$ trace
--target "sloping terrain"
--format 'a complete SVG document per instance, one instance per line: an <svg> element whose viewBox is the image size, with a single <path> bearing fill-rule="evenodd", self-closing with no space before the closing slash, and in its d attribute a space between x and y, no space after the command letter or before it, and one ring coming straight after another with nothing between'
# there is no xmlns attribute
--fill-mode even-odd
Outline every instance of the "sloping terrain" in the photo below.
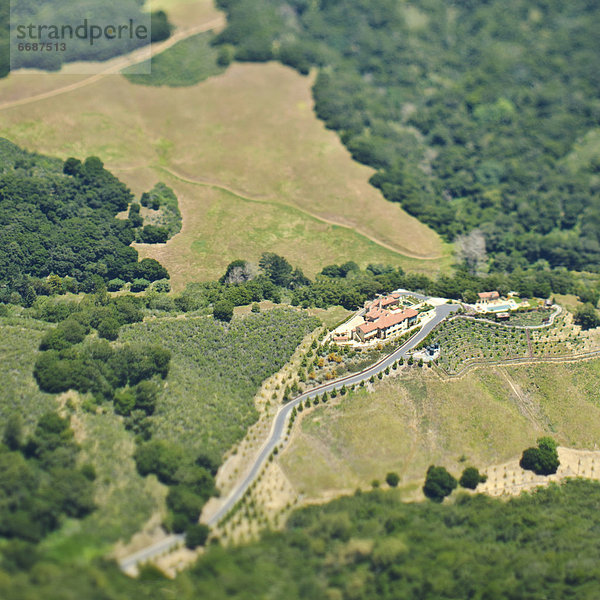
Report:
<svg viewBox="0 0 600 600"><path fill-rule="evenodd" d="M542 435L551 435L563 446L595 450L600 432L600 408L593 384L600 375L600 360L592 360L575 364L535 364L511 367L493 367L475 370L458 379L442 380L428 369L413 368L413 372L375 384L373 392L352 392L336 405L317 408L303 419L298 435L279 459L285 473L299 492L310 498L329 497L337 491L349 491L358 486L368 487L374 479L383 482L387 472L394 471L401 476L401 487L422 480L429 464L442 464L458 475L468 463L480 468L512 459Z"/></svg>
<svg viewBox="0 0 600 600"><path fill-rule="evenodd" d="M175 288L191 280L216 276L231 260L242 257L256 260L262 251L275 251L292 258L311 275L328 263L346 261L390 263L433 274L449 265L449 249L437 235L395 205L391 205L367 182L373 170L355 163L334 133L326 130L312 112L311 81L278 64L254 65L232 65L226 73L195 86L176 89L135 85L120 76L111 76L23 105L7 105L0 112L0 126L5 136L24 147L60 157L96 155L138 194L150 188L159 180L165 180L178 194L185 227L165 248L141 248L141 254L158 258L173 274ZM17 74L0 81L0 94L8 103L77 83L80 77L52 74ZM193 18L215 18L202 12Z"/></svg>

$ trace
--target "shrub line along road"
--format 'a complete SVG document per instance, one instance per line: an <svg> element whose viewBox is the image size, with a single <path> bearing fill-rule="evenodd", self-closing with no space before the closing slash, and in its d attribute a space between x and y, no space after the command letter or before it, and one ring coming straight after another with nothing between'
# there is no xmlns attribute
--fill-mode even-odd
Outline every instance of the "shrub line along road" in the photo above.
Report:
<svg viewBox="0 0 600 600"><path fill-rule="evenodd" d="M290 415L293 409L306 400L341 387L358 384L383 371L397 360L405 355L420 343L444 320L451 314L458 310L459 304L443 304L436 307L434 317L422 326L421 330L393 352L375 364L362 371L319 386L305 392L280 408L274 419L270 434L244 478L232 490L218 510L213 513L206 521L207 526L215 526L226 515L243 496L247 490L259 475L263 466L273 451L281 442L285 436ZM166 552L184 541L184 534L173 534L156 543L125 558L119 562L121 569L127 572L135 569L137 565ZM427 297L411 292L406 294L423 300Z"/></svg>

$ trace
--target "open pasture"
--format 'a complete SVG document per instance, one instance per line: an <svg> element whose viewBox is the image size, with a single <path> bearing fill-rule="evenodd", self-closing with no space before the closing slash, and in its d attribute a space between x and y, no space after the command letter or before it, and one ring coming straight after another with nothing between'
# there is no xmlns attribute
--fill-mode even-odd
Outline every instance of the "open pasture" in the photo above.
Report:
<svg viewBox="0 0 600 600"><path fill-rule="evenodd" d="M376 383L372 392L362 390L350 393L336 404L320 405L304 417L290 445L282 454L279 460L284 472L305 500L325 498L360 487L368 488L373 480L384 481L386 473L394 471L400 475L400 487L408 486L422 479L429 464L442 464L457 476L467 464L481 468L513 459L542 435L552 435L562 446L596 450L600 432L600 406L594 384L600 374L600 359L571 364L533 364L514 367L494 367L474 370L459 379L443 380L426 368L404 366L400 376Z"/></svg>
<svg viewBox="0 0 600 600"><path fill-rule="evenodd" d="M179 288L192 279L209 279L231 260L242 257L256 259L263 251L274 251L286 256L311 275L327 264L354 260L363 266L370 262L385 262L433 275L451 263L450 249L437 235L367 184L373 169L355 163L334 133L326 129L313 113L310 88L312 80L278 64L234 64L223 74L191 87L174 88L134 85L120 75L110 75L24 105L6 106L0 112L0 130L6 138L29 149L61 157L96 155L138 195L163 179L179 196L185 229L164 247L141 248L143 256L154 256L176 271L173 286ZM82 77L58 74L17 74L0 81L0 95L8 102L79 83Z"/></svg>

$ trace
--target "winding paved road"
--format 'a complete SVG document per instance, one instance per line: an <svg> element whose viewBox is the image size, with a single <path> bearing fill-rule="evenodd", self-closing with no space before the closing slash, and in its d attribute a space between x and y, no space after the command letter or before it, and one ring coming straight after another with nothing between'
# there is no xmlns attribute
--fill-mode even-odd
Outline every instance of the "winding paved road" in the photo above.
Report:
<svg viewBox="0 0 600 600"><path fill-rule="evenodd" d="M426 338L432 330L450 315L458 310L459 304L444 304L436 307L434 317L423 325L420 331L396 350L375 364L362 371L316 387L307 391L281 407L276 415L268 438L255 459L251 467L245 476L235 487L225 499L222 504L205 522L210 526L215 526L234 507L257 477L275 447L279 445L285 436L288 420L293 409L306 400L341 387L358 384L383 371L414 348ZM120 568L126 572L132 570L139 564L167 552L184 541L184 535L178 535L174 534L120 561ZM427 297L411 292L406 294L425 300Z"/></svg>
<svg viewBox="0 0 600 600"><path fill-rule="evenodd" d="M216 525L233 507L242 496L258 475L262 467L274 449L284 438L287 427L288 420L293 409L301 403L318 395L340 389L344 385L348 387L366 380L384 370L416 346L427 337L432 330L452 313L458 310L459 306L454 304L442 304L435 309L435 316L423 326L420 331L392 353L375 364L360 372L319 386L305 392L280 408L276 416L268 439L262 448L244 479L235 487L217 511L211 515L206 524L212 526Z"/></svg>

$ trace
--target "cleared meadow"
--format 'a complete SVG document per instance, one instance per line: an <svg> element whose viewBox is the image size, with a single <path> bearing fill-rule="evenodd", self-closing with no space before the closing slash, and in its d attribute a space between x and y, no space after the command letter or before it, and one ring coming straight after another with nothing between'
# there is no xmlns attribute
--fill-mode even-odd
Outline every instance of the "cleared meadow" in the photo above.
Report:
<svg viewBox="0 0 600 600"><path fill-rule="evenodd" d="M174 88L135 85L118 75L109 75L83 87L24 105L0 110L0 129L2 135L29 149L61 157L96 155L138 195L162 179L173 187L179 198L185 229L164 247L141 247L141 255L159 258L174 274L174 288L180 288L189 280L213 278L233 258L257 259L262 251L275 251L287 257L312 275L326 264L354 259L364 266L369 262L384 262L431 274L447 268L451 261L450 249L436 234L403 211L397 204L389 203L367 182L373 170L354 162L334 132L328 131L312 112L311 79L275 63L232 65L224 74L190 87ZM0 95L7 100L16 100L78 82L80 77L58 74L17 74L0 81ZM191 19L203 19L207 9L177 2L179 20L190 10Z"/></svg>
<svg viewBox="0 0 600 600"><path fill-rule="evenodd" d="M318 407L305 416L294 439L279 460L284 472L299 493L304 494L306 499L318 499L353 490L359 486L368 488L374 479L383 482L387 472L396 471L401 477L400 487L408 486L423 478L429 464L442 464L457 476L468 463L481 468L513 459L542 435L551 435L563 446L590 449L596 449L600 433L600 407L594 383L600 376L600 359L571 364L545 364L477 369L458 379L444 381L427 369L404 367L404 375L375 384L372 394L364 390L351 393L337 404ZM420 494L413 486L411 496Z"/></svg>

